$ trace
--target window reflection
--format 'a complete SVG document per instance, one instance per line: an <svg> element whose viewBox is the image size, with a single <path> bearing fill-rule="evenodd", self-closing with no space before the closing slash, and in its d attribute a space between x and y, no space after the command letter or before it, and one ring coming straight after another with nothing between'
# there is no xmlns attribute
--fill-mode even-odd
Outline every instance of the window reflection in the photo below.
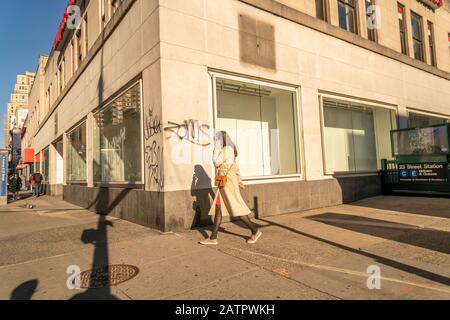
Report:
<svg viewBox="0 0 450 320"><path fill-rule="evenodd" d="M95 115L94 140L94 171L95 181L100 182L142 182L141 155L141 130L140 111L141 105L140 88L140 84L136 84L110 104L104 108Z"/></svg>

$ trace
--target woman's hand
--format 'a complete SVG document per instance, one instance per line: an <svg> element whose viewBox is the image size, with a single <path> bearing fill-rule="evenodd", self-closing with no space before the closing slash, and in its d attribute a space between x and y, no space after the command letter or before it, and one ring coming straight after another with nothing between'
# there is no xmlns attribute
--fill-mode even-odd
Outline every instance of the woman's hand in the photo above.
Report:
<svg viewBox="0 0 450 320"><path fill-rule="evenodd" d="M240 189L245 189L245 186L243 182L240 182L239 185Z"/></svg>

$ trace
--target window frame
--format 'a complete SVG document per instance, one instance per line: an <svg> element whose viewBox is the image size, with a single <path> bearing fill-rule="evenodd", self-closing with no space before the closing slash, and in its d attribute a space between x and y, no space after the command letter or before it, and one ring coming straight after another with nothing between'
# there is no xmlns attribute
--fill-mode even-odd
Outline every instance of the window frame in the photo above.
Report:
<svg viewBox="0 0 450 320"><path fill-rule="evenodd" d="M447 45L449 49L450 52L450 32L448 32L448 36Z"/></svg>
<svg viewBox="0 0 450 320"><path fill-rule="evenodd" d="M411 27L412 29L411 34L413 43L413 51L414 57L412 57L416 60L421 61L426 63L426 55L424 39L424 28L423 17L411 10ZM421 39L416 38L414 35L413 21L413 17L418 19ZM414 49L414 44L418 41L420 41L422 54L422 59L417 59L415 56L416 53Z"/></svg>
<svg viewBox="0 0 450 320"><path fill-rule="evenodd" d="M123 186L140 187L145 185L146 178L145 163L144 119L144 103L143 86L143 82L142 78L138 78L140 79L135 79L118 91L105 103L92 112L92 118L95 122L95 116L99 113L103 111L116 101L119 98L135 86L139 84L140 102L139 108L140 112L140 136L141 144L140 142L141 158L141 181L96 181L94 169L92 172L92 178L94 186L99 187ZM95 154L96 150L94 150L95 142L96 141L92 140L92 169L95 158ZM95 127L92 125L92 139L94 139Z"/></svg>
<svg viewBox="0 0 450 320"><path fill-rule="evenodd" d="M376 29L369 29L369 28L368 24L366 28L367 30L367 38L368 40L373 42L378 43L378 30ZM364 7L366 15L366 24L368 21L368 19L370 16L367 12L368 7L367 4L369 1L370 3L369 7L370 6L374 6L376 5L376 1L374 0L364 0ZM373 37L373 39L369 38L371 37L370 35L374 36Z"/></svg>
<svg viewBox="0 0 450 320"><path fill-rule="evenodd" d="M65 180L67 185L87 184L88 180L88 174L89 170L88 169L89 165L88 160L88 146L87 148L88 140L88 123L87 118L85 118L81 121L75 126L70 130L65 133L65 139L66 143L69 139L69 135L71 134L76 130L85 125L86 133L86 179L84 180L69 180L68 169L69 171L68 162L68 154L66 153L65 156L66 161ZM68 152L68 148L66 146L66 151L67 153Z"/></svg>
<svg viewBox="0 0 450 320"><path fill-rule="evenodd" d="M408 127L410 127L410 115L411 113L421 115L435 118L439 118L445 120L447 120L447 123L450 123L450 115L447 115L441 114L425 111L420 110L412 108L407 108L407 115L408 123Z"/></svg>
<svg viewBox="0 0 450 320"><path fill-rule="evenodd" d="M315 17L320 20L326 22L330 22L330 13L329 4L329 0L318 0L321 1L322 8L321 13L323 16L323 18L318 17L317 15L318 11L317 6L317 0L315 2L315 10L316 12Z"/></svg>
<svg viewBox="0 0 450 320"><path fill-rule="evenodd" d="M398 129L398 107L392 104L388 104L377 102L367 101L363 99L353 98L346 97L329 93L319 92L320 117L321 129L321 138L322 152L323 168L324 176L351 176L365 174L377 174L381 171L379 169L373 170L366 170L344 171L334 171L328 170L327 165L327 159L325 147L325 131L324 102L323 104L324 99L330 99L349 103L353 103L367 106L367 107L388 109L395 112L395 124ZM378 143L376 126L374 125L375 140L376 146L376 151L377 161L380 160ZM379 163L377 163L378 168Z"/></svg>
<svg viewBox="0 0 450 320"><path fill-rule="evenodd" d="M400 24L400 18L397 20L399 20L399 24L400 44L400 50L402 54L409 56L409 51L408 30L408 26L406 12L406 6L399 2L397 2L397 9L398 14L400 14L398 11L401 7L402 11L402 14L401 12L403 25L404 30L401 29ZM403 35L405 51L403 51L403 44L401 40L401 36Z"/></svg>
<svg viewBox="0 0 450 320"><path fill-rule="evenodd" d="M45 146L40 152L40 168L39 172L42 174L43 178L43 184L48 183L49 183L50 179L50 146ZM45 163L47 163L49 168L45 168ZM45 155L47 152L47 156ZM48 172L43 172L46 171Z"/></svg>
<svg viewBox="0 0 450 320"><path fill-rule="evenodd" d="M427 20L427 30L426 28L427 33L428 43L428 47L430 55L430 65L434 67L437 67L436 45L435 38L435 34L434 23L429 20Z"/></svg>
<svg viewBox="0 0 450 320"><path fill-rule="evenodd" d="M349 4L348 1L350 0L337 0L338 25L341 29L351 33L353 33L357 35L360 35L359 24L359 4L358 0L354 0L354 5ZM354 32L351 31L346 28L344 28L340 25L339 8L339 4L343 4L346 8L351 8L354 12Z"/></svg>
<svg viewBox="0 0 450 320"><path fill-rule="evenodd" d="M300 98L300 86L277 82L265 79L257 79L241 75L211 71L210 69L209 74L211 82L210 90L212 90L210 101L211 106L210 109L210 121L213 125L210 129L210 136L212 141L215 134L215 129L218 123L217 84L217 78L236 81L257 85L265 86L288 91L293 93L295 107L294 116L295 114L294 125L296 148L296 162L297 167L300 172L295 174L256 176L243 176L242 180L250 184L254 184L265 183L269 181L274 181L279 182L297 180L304 181L305 177L304 148L303 135L302 116ZM213 165L211 167L211 176L215 176L215 169Z"/></svg>

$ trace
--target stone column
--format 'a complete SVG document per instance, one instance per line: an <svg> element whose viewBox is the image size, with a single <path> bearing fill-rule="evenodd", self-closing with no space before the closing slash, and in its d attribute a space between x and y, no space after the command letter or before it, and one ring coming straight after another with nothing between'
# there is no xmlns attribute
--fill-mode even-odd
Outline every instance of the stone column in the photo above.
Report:
<svg viewBox="0 0 450 320"><path fill-rule="evenodd" d="M321 115L318 89L314 88L302 87L300 101L301 99L302 121L302 126L298 126L303 132L303 140L301 134L302 132L299 133L300 141L304 141L303 156L304 162L303 173L306 180L319 180L324 178L324 165L322 140Z"/></svg>

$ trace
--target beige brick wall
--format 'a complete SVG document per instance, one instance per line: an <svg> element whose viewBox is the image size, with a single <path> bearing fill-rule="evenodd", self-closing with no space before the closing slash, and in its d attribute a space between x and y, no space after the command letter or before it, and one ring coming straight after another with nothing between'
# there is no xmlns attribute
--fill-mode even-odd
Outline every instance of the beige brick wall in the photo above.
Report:
<svg viewBox="0 0 450 320"><path fill-rule="evenodd" d="M327 179L323 170L320 113L318 96L321 92L367 100L383 105L395 106L400 116L405 115L407 107L450 116L448 105L450 98L450 81L401 62L285 19L241 2L226 0L205 0L197 3L199 10L193 10L192 6L184 6L170 0L160 0L162 95L164 121L180 123L187 119L197 119L212 125L212 120L211 83L208 73L208 68L299 86L299 103L302 115L300 125L304 146L302 158L305 164L304 171L308 180ZM247 16L274 27L276 69L269 69L243 62L240 53L239 15ZM190 185L194 169L192 164L175 165L169 155L180 147L179 142L166 138L164 146L167 157L164 163L165 191L183 190ZM185 153L194 152L197 147L185 144ZM207 161L203 165L209 174L212 170Z"/></svg>
<svg viewBox="0 0 450 320"><path fill-rule="evenodd" d="M426 30L426 24L428 20L434 24L437 62L438 68L445 71L450 72L450 52L448 44L448 34L450 31L450 17L448 0L445 8L440 8L434 12L425 6L417 0L400 0L398 2L404 5L406 9L409 52L410 56L413 57L413 53L411 29L411 10L423 17L424 44L426 49L426 61L430 65L430 53L428 49L429 45ZM383 46L401 52L398 17L397 10L397 1L393 0L376 0L373 2L381 8L381 29L377 31L378 35L378 43ZM278 2L293 8L309 15L315 16L315 1L311 0L275 0ZM359 6L359 27L361 36L367 39L367 27L365 13L364 0L358 0ZM330 23L338 27L338 13L337 6L338 0L328 0L330 11Z"/></svg>
<svg viewBox="0 0 450 320"><path fill-rule="evenodd" d="M298 87L302 116L299 125L304 142L302 158L305 164L304 171L308 180L326 179L323 171L319 101L318 96L320 92L328 92L397 107L399 115L405 115L407 107L450 116L448 105L450 98L450 81L426 71L348 42L248 5L238 0L137 0L130 10L64 97L57 107L59 133L54 134L54 112L39 131L33 144L36 151L43 149L102 104L136 76L143 75L144 95L144 115L151 109L157 110L163 123L173 122L180 123L188 119L195 119L212 126L212 93L208 68L279 82ZM239 18L242 14L272 27L274 32L275 67L271 69L241 61ZM173 164L171 154L180 144L160 136L157 141L165 150L164 167L165 191L185 190L192 183L193 164ZM379 0L384 12L379 38L380 44L399 51L397 16L395 1ZM424 25L427 19L435 23L436 41L443 38L448 12L439 9L435 14L412 0L403 2L408 8L424 16ZM55 78L59 53L54 52L46 68L46 76L42 86L45 91L53 83L52 104L57 98L55 91ZM303 10L312 16L315 11L311 1L280 1ZM438 66L445 70L450 67L446 59L444 47L441 43L438 47ZM331 23L337 26L337 5L330 5ZM44 119L48 111L48 105L41 101L40 120ZM159 191L150 180L146 180L146 190ZM183 147L188 152L196 153L195 147L188 143ZM204 168L209 172L213 169L207 163ZM367 36L363 27L361 31L361 36ZM147 140L144 147L150 147Z"/></svg>

